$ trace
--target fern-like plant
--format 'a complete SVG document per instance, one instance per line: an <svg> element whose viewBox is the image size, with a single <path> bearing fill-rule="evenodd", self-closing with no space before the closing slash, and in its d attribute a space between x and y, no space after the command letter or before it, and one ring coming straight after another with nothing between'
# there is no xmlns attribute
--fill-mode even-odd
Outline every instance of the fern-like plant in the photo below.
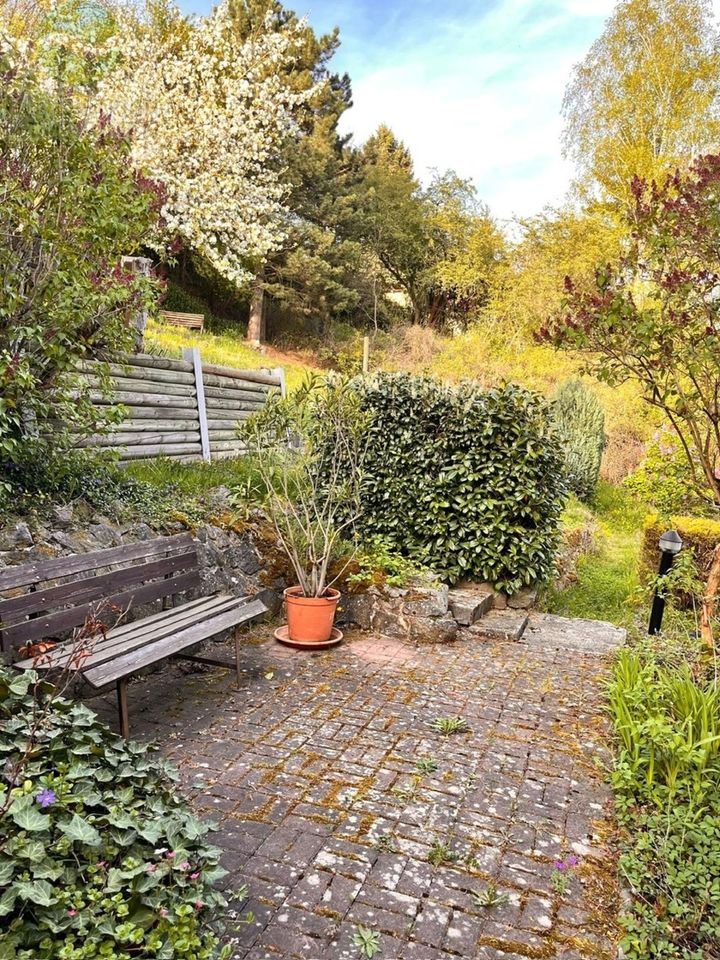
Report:
<svg viewBox="0 0 720 960"><path fill-rule="evenodd" d="M564 447L566 474L570 489L584 502L592 498L597 484L605 442L605 419L602 407L594 392L579 380L568 380L559 387L553 402L553 418Z"/></svg>

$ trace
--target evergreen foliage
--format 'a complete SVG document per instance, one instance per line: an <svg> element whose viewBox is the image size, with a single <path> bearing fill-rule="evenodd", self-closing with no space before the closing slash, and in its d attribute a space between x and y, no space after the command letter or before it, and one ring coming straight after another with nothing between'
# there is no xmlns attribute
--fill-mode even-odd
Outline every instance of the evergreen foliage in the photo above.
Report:
<svg viewBox="0 0 720 960"><path fill-rule="evenodd" d="M565 469L569 487L582 500L586 501L592 498L598 481L605 440L605 416L601 405L594 392L579 380L568 380L558 388L553 405L553 418L564 447L565 459Z"/></svg>
<svg viewBox="0 0 720 960"><path fill-rule="evenodd" d="M401 552L453 583L465 578L489 581L510 594L527 584L546 579L552 570L564 495L561 448L553 430L546 404L537 395L514 385L486 392L469 383L453 389L429 378L397 374L380 374L368 380L356 381L369 422L363 467L362 530L385 538Z"/></svg>

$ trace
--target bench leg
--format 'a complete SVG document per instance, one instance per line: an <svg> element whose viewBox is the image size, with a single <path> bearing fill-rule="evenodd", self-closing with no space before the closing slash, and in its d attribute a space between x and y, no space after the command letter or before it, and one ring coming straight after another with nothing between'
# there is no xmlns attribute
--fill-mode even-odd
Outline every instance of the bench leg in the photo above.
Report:
<svg viewBox="0 0 720 960"><path fill-rule="evenodd" d="M240 662L241 638L240 629L236 628L234 632L235 655L237 687L240 689L242 680Z"/></svg>
<svg viewBox="0 0 720 960"><path fill-rule="evenodd" d="M118 708L119 714L120 730L121 736L128 740L129 736L129 718L127 692L127 678L123 678L118 680L116 685L117 689Z"/></svg>

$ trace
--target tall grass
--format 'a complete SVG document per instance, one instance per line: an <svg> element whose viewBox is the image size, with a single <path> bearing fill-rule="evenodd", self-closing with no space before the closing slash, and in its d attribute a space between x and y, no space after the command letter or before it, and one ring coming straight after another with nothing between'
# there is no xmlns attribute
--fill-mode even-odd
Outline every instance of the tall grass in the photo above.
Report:
<svg viewBox="0 0 720 960"><path fill-rule="evenodd" d="M609 690L609 707L621 745L616 774L626 786L636 783L638 796L650 797L665 802L681 790L685 798L701 804L709 791L715 791L720 783L720 691L714 679L703 682L696 682L687 664L670 669L658 666L653 660L647 660L638 651L622 650L618 656Z"/></svg>
<svg viewBox="0 0 720 960"><path fill-rule="evenodd" d="M242 369L252 369L283 366L285 373L288 390L294 390L302 381L310 368L303 363L271 350L265 356L245 343L240 332L229 332L218 334L194 331L150 321L146 330L145 338L149 348L172 357L181 357L183 348L190 347L200 348L202 359L205 363Z"/></svg>
<svg viewBox="0 0 720 960"><path fill-rule="evenodd" d="M639 586L639 559L643 522L648 510L645 505L624 488L600 481L591 504L587 508L571 498L563 516L563 527L568 534L579 527L594 521L596 543L594 552L581 557L577 564L577 581L562 591L550 590L545 599L546 608L552 612L571 617L605 620L623 626L630 626L635 616L634 597Z"/></svg>

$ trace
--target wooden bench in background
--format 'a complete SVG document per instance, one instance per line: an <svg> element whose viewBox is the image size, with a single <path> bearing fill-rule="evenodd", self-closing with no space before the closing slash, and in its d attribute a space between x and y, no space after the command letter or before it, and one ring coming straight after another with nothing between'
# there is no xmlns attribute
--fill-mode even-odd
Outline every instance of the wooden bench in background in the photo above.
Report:
<svg viewBox="0 0 720 960"><path fill-rule="evenodd" d="M10 659L25 647L24 658L14 664L18 669L67 670L80 674L95 688L116 684L121 732L126 738L129 734L127 679L144 668L173 656L236 670L240 684L240 638L237 627L267 612L261 600L220 593L170 606L181 594L200 585L200 575L196 546L189 533L147 540L99 551L44 560L0 569L0 650ZM228 629L235 629L235 663L188 654L187 649ZM84 650L80 650L76 639L67 639L68 632L82 626L93 617L108 627L95 635ZM137 606L162 600L162 611L125 623L127 613ZM64 636L64 640L42 653L45 642Z"/></svg>
<svg viewBox="0 0 720 960"><path fill-rule="evenodd" d="M160 315L164 321L172 325L183 327L187 329L194 329L203 332L204 324L204 315L160 310Z"/></svg>

